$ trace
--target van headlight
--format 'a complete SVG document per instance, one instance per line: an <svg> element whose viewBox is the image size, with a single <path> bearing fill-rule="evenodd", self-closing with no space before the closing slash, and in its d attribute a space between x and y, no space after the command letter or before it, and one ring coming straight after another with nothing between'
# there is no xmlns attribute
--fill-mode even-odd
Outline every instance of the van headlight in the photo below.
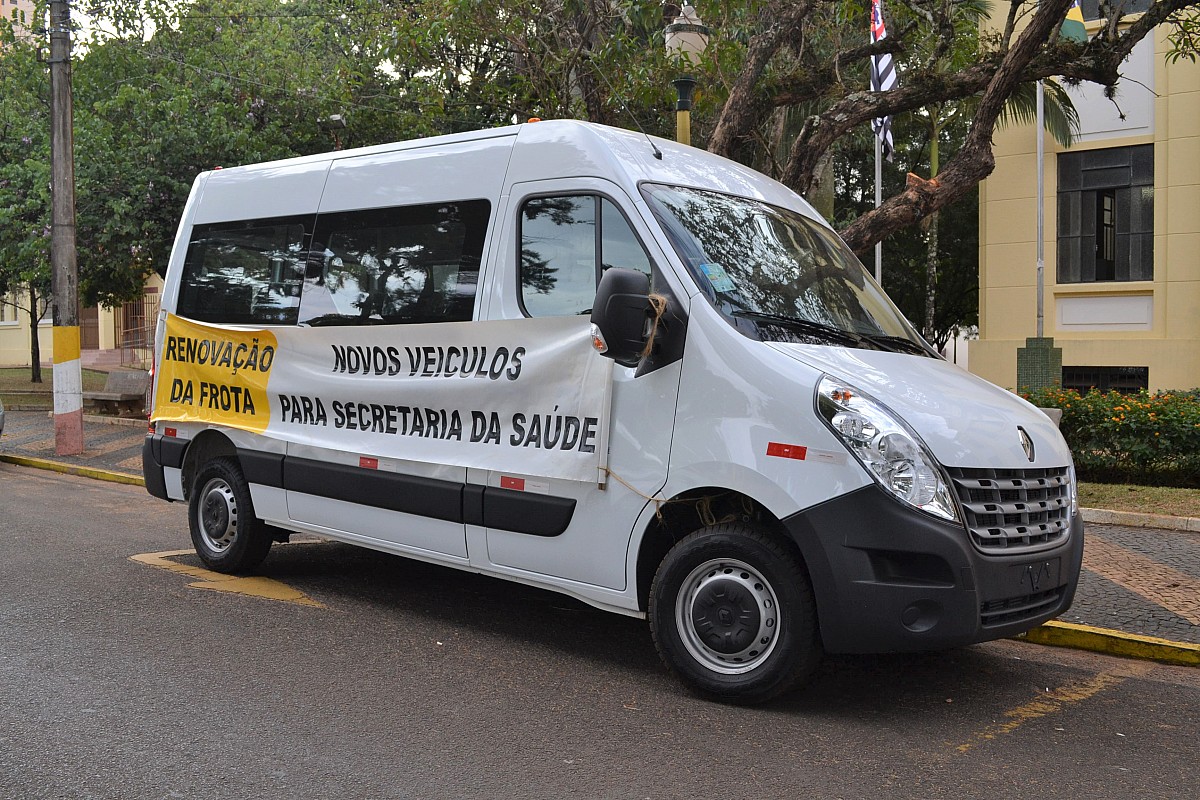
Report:
<svg viewBox="0 0 1200 800"><path fill-rule="evenodd" d="M878 483L899 499L925 512L949 521L961 522L957 504L952 495L941 467L919 437L900 418L874 399L849 384L826 375L817 386L817 411L843 443Z"/></svg>

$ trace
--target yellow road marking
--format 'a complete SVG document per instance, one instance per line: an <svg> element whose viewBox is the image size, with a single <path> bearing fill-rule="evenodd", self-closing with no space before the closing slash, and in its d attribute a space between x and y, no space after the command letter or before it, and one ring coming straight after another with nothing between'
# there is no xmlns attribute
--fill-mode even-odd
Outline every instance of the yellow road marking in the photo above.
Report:
<svg viewBox="0 0 1200 800"><path fill-rule="evenodd" d="M1024 724L1058 712L1068 706L1085 700L1108 688L1118 685L1127 679L1143 674L1150 669L1152 665L1134 662L1123 666L1119 669L1100 673L1087 680L1069 683L1029 702L1004 712L1005 721L992 724L973 736L971 740L956 747L958 752L965 753L978 745L1015 731Z"/></svg>
<svg viewBox="0 0 1200 800"><path fill-rule="evenodd" d="M1200 580L1141 555L1108 542L1095 535L1085 541L1084 567L1158 605L1195 625L1200 625Z"/></svg>
<svg viewBox="0 0 1200 800"><path fill-rule="evenodd" d="M245 577L220 573L170 560L173 557L194 553L192 549L186 549L134 555L129 558L133 561L199 579L188 585L192 588L228 592L323 609L323 604L311 599L301 592L279 581L259 576Z"/></svg>

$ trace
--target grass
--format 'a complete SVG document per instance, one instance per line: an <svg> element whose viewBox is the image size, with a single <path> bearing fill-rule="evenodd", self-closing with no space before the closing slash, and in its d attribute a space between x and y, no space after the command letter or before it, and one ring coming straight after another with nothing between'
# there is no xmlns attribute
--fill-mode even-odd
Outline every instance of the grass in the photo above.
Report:
<svg viewBox="0 0 1200 800"><path fill-rule="evenodd" d="M1191 489L1143 486L1122 484L1079 483L1079 504L1084 507L1121 511L1188 517L1200 517L1200 489Z"/></svg>

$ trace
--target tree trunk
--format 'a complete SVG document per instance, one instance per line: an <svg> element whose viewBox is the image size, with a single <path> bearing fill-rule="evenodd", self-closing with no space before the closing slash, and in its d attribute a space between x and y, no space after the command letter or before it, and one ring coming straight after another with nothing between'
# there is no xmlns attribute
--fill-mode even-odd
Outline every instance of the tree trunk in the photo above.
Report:
<svg viewBox="0 0 1200 800"><path fill-rule="evenodd" d="M35 288L30 284L29 289L29 308L30 330L31 383L43 383L40 361L40 352L39 329L40 315L37 314L38 300Z"/></svg>

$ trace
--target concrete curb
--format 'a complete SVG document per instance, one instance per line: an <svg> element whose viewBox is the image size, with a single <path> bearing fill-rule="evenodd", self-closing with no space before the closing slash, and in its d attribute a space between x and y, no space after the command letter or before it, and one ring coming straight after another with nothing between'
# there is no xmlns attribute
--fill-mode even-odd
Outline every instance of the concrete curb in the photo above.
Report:
<svg viewBox="0 0 1200 800"><path fill-rule="evenodd" d="M1179 642L1107 629L1056 621L1052 621L1013 638L1039 644L1086 650L1117 656L1144 659L1168 664L1200 667L1200 645Z"/></svg>
<svg viewBox="0 0 1200 800"><path fill-rule="evenodd" d="M1085 523L1120 525L1131 527L1145 527L1179 531L1200 532L1200 518L1183 517L1087 508L1080 508Z"/></svg>
<svg viewBox="0 0 1200 800"><path fill-rule="evenodd" d="M0 454L0 462L5 462L17 465L31 467L111 482L130 485L145 486L144 478L138 476L37 458L5 454Z"/></svg>

